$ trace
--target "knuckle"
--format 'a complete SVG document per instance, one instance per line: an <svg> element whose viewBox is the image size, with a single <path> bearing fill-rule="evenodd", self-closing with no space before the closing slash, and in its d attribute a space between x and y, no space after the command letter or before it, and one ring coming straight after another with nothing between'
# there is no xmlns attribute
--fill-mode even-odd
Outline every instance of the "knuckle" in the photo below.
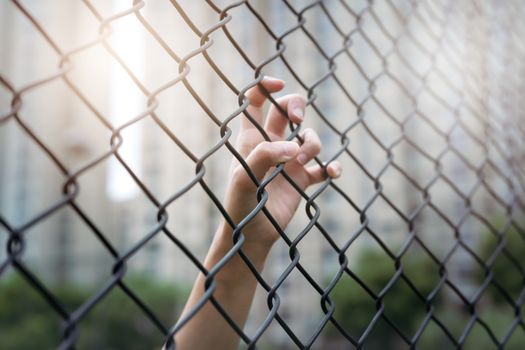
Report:
<svg viewBox="0 0 525 350"><path fill-rule="evenodd" d="M314 129L310 128L307 128L305 131L305 141L309 142L310 143L320 145L321 143L321 141L317 133Z"/></svg>
<svg viewBox="0 0 525 350"><path fill-rule="evenodd" d="M305 103L306 102L306 98L303 96L297 93L294 93L289 95L291 100L297 101L301 103Z"/></svg>
<svg viewBox="0 0 525 350"><path fill-rule="evenodd" d="M306 146L313 153L317 154L321 151L321 147L322 147L320 138L314 130L310 128L306 128L308 129L305 129L303 135L305 148Z"/></svg>
<svg viewBox="0 0 525 350"><path fill-rule="evenodd" d="M234 180L238 180L245 175L245 171L242 167L242 166L239 165L235 167L232 172L232 179Z"/></svg>
<svg viewBox="0 0 525 350"><path fill-rule="evenodd" d="M248 103L251 107L256 108L261 108L264 104L266 100L266 96L262 93L258 85L255 85L246 91L244 95L248 100Z"/></svg>
<svg viewBox="0 0 525 350"><path fill-rule="evenodd" d="M255 91L253 90L254 88L252 87L245 92L244 97L248 100L248 104L252 105L252 101L254 97Z"/></svg>
<svg viewBox="0 0 525 350"><path fill-rule="evenodd" d="M232 183L233 183L238 186L245 187L249 186L250 184L250 180L248 175L245 169L240 165L238 165L233 169L231 179L232 177Z"/></svg>
<svg viewBox="0 0 525 350"><path fill-rule="evenodd" d="M263 159L267 159L272 156L271 155L271 142L267 141L263 141L256 146L254 150L255 154L256 154L257 158Z"/></svg>

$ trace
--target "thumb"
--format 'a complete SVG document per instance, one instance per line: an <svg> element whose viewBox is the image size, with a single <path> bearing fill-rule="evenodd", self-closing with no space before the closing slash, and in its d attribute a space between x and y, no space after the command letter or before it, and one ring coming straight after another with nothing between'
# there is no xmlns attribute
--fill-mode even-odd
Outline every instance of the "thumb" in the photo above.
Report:
<svg viewBox="0 0 525 350"><path fill-rule="evenodd" d="M296 142L290 141L280 141L270 142L264 141L256 146L247 157L246 162L249 167L258 181L261 181L270 168L280 163L289 161L295 157L299 150L299 146ZM247 175L245 169L238 165L237 171L243 173L236 176L238 180L242 180L247 185L253 186L253 182Z"/></svg>

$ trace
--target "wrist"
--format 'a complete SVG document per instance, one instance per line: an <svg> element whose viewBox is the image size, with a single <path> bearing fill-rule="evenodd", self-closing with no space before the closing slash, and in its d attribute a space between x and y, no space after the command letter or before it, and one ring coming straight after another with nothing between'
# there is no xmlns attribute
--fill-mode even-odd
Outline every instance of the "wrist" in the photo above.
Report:
<svg viewBox="0 0 525 350"><path fill-rule="evenodd" d="M255 230L248 225L243 230L244 241L241 246L241 250L247 255L250 254L250 256L258 260L266 258L276 240L273 236L277 237L277 235L270 235L263 231L265 230ZM215 238L221 242L219 243L230 250L234 243L233 236L233 230L224 220L220 225L216 233Z"/></svg>
<svg viewBox="0 0 525 350"><path fill-rule="evenodd" d="M233 248L233 235L231 227L226 223L222 223L219 227L216 233L210 250L205 262L206 268L210 269L227 254ZM267 242L263 242L250 240L246 240L241 246L241 250L258 272L262 271L264 264L273 244ZM227 281L243 279L253 275L245 262L239 254L234 254L231 258L223 267L217 275L218 279Z"/></svg>

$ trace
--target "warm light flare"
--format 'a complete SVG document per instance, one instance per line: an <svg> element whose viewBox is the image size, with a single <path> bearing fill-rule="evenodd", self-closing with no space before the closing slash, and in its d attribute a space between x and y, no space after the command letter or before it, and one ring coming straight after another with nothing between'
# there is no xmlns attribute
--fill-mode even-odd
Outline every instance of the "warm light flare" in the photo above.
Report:
<svg viewBox="0 0 525 350"><path fill-rule="evenodd" d="M123 74L121 65L114 59L111 64L110 87L110 100L111 122L116 128L134 117L144 108L140 93L137 88L130 84L130 79ZM126 64L130 66L137 78L142 79L144 74L143 63L144 56L142 31L131 21L127 20L117 24L119 33L111 41L116 52L126 59ZM116 201L122 201L131 199L136 195L138 188L124 168L116 158L112 158L109 164L107 184L107 190L110 198ZM140 123L122 131L126 135L125 140L118 152L126 162L135 172L139 177L142 172L141 159L142 132ZM113 0L113 9L115 13L124 6L129 5L129 1L121 0Z"/></svg>

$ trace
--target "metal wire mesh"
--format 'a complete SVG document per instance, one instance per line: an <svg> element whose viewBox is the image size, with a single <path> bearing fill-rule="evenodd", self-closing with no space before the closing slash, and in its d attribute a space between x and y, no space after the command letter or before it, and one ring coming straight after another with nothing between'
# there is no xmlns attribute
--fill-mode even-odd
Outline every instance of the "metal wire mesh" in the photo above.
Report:
<svg viewBox="0 0 525 350"><path fill-rule="evenodd" d="M68 51L60 47L46 28L48 23L35 17L21 0L10 4L26 19L56 55L56 70L21 87L11 83L7 73L0 75L2 94L10 99L10 106L1 105L0 126L14 121L59 170L63 179L61 197L25 222L16 225L2 212L0 222L5 232L5 255L0 266L0 278L11 270L24 277L63 320L64 327L59 349L74 348L86 316L115 289L120 289L143 311L145 318L160 330L158 343L174 349L173 337L195 313L188 314L176 324L165 324L124 280L128 262L154 238L163 234L208 278L207 290L198 307L211 301L248 348L253 348L275 322L286 333L286 347L312 348L328 326L335 328L339 343L346 348L362 348L380 334L373 332L381 321L397 334L401 347L420 348L420 339L431 325L438 328L454 348L462 348L474 334L473 329L480 326L492 346L503 349L514 335L525 330L522 315L525 287L524 259L513 249L525 246L523 191L525 187L523 110L525 34L525 8L521 2L441 1L275 1L262 4L246 0L220 5L211 0L197 4L214 14L214 25L202 28L179 1L167 1L183 20L199 47L189 52L176 52L143 12L150 2L133 0L125 11L103 15L90 0L80 2L97 24L98 36ZM260 275L242 252L242 226L236 228L206 177L208 163L216 153L227 149L250 173L250 169L230 142L235 123L244 116L248 117L246 92L276 67L308 97L308 113L323 132L323 141L331 145L318 163L340 160L346 169L342 180L327 180L309 194L294 186L305 200L303 210L308 218L296 235L277 227L290 256L279 263L279 275L272 283ZM237 325L213 297L214 275L205 269L200 258L180 240L178 231L168 228L168 208L176 202L184 202L189 190L200 185L221 215L235 228L234 249L252 269L267 301L267 314L250 334ZM72 311L25 262L25 248L34 237L26 234L65 207L69 207L99 241L99 249L108 251L113 258L112 275L94 295ZM26 94L42 89L60 79L109 133L109 147L96 158L76 168L69 168L39 136L39 131L24 119ZM118 161L155 209L155 224L135 242L119 250L107 235L76 201L83 189L78 179L112 157ZM124 131L147 118L194 164L194 178L162 201L118 151L125 142ZM91 102L94 97L86 94L70 76L75 70L74 57L94 48L102 48L121 67L147 100L141 113L117 125ZM164 84L149 89L111 44L112 26L121 19L133 17L176 66L178 74ZM203 152L196 152L159 116L160 95L176 86L183 87L213 124L212 133L220 140ZM315 293L323 315L307 336L298 336L282 311L287 301L280 296L287 278L297 271ZM360 288L374 306L364 330L347 329L336 316L338 306L331 294L344 277ZM228 89L229 102L239 104L223 119L188 79L199 72L191 69L194 58L201 57ZM353 248L365 235L391 262L392 270L388 282L378 290L352 264ZM401 282L424 312L415 329L403 329L389 313L391 291ZM302 242L317 234L327 247L325 254L337 260L338 268L319 281L303 263ZM502 333L496 332L480 311L488 289L496 289L513 315ZM421 292L416 277L404 269L405 257L416 247L434 267L435 280L429 293ZM230 51L239 53L231 64L247 66L254 79L238 86L210 52L220 40ZM466 309L467 321L457 334L436 312L436 301L444 292ZM232 22L242 9L243 19L257 24L260 32L250 47L269 47L261 60L239 40ZM502 258L509 262L510 273L520 288L510 291L492 268ZM375 224L393 217L400 223L401 244L390 245L389 230ZM265 201L265 187L279 173L291 181L280 165L266 180L258 184L259 201ZM487 255L480 251L481 231L495 242ZM337 237L323 215L345 226ZM296 139L300 128L290 122L288 140ZM479 284L468 283L476 269L484 274ZM329 192L338 204L334 208L321 198ZM302 65L293 53L294 44L301 47ZM437 248L446 236L453 242L449 246ZM358 219L349 224L344 218L353 215ZM466 277L457 274L460 268L466 269ZM227 262L221 261L214 272Z"/></svg>

